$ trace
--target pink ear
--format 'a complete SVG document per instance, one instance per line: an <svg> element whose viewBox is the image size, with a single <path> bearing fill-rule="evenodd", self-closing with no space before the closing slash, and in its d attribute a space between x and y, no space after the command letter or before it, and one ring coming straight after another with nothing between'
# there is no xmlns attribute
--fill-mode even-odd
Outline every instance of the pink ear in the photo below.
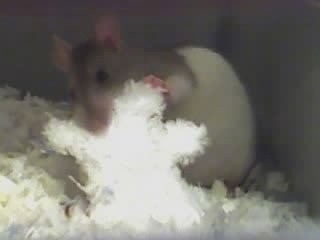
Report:
<svg viewBox="0 0 320 240"><path fill-rule="evenodd" d="M102 16L98 21L95 26L95 36L96 40L100 45L110 47L119 50L120 46L120 35L119 26L117 21L115 17L109 16Z"/></svg>
<svg viewBox="0 0 320 240"><path fill-rule="evenodd" d="M70 70L69 69L71 62L70 56L72 47L71 45L56 35L53 35L53 43L52 58L53 62L59 70L66 72Z"/></svg>

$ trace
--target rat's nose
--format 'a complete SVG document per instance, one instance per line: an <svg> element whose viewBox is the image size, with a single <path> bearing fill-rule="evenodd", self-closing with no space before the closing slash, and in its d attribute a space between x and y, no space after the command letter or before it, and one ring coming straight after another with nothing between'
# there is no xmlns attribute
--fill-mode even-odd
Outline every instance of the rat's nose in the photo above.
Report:
<svg viewBox="0 0 320 240"><path fill-rule="evenodd" d="M106 129L108 125L108 121L104 119L103 120L99 119L91 119L89 120L88 120L87 124L87 128L91 133L98 134L105 130Z"/></svg>
<svg viewBox="0 0 320 240"><path fill-rule="evenodd" d="M109 117L105 116L102 117L88 116L85 126L89 132L96 134L98 134L105 130L106 130L109 125Z"/></svg>
<svg viewBox="0 0 320 240"><path fill-rule="evenodd" d="M110 99L104 96L99 96L93 95L95 96L91 96L91 97L87 103L85 110L85 126L90 133L98 134L106 130L110 123L112 106L113 106L113 101Z"/></svg>
<svg viewBox="0 0 320 240"><path fill-rule="evenodd" d="M87 130L91 132L91 133L98 134L105 130L109 126L110 120L110 113L109 109L105 108L94 108L96 109L91 109L91 111L88 111L85 123L85 128L86 126Z"/></svg>

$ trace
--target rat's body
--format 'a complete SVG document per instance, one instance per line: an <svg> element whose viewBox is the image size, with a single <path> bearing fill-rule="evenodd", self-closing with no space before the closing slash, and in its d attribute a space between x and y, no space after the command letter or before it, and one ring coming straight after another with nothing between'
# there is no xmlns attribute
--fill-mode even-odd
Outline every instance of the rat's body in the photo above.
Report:
<svg viewBox="0 0 320 240"><path fill-rule="evenodd" d="M174 111L169 113L169 118L176 117L184 118L192 121L198 124L203 123L206 125L211 143L204 155L193 163L183 170L185 176L190 182L195 183L199 181L206 186L211 185L214 179L224 180L230 186L238 186L248 172L253 162L254 135L254 125L251 107L245 90L237 76L229 64L220 55L205 48L186 47L177 50L178 53L185 57L185 60L195 75L197 85L185 102L179 105Z"/></svg>
<svg viewBox="0 0 320 240"><path fill-rule="evenodd" d="M243 179L252 163L253 153L254 128L251 110L245 90L229 64L219 55L207 49L191 47L148 52L140 49L122 49L116 44L116 39L111 37L108 21L96 28L96 38L85 42L73 48L68 47L66 43L56 37L55 63L63 70L69 73L71 77L71 87L75 95L74 103L75 109L75 115L89 131L96 133L105 129L110 121L109 117L113 99L121 92L125 81L130 79L139 80L143 79L155 86L160 86L168 91L169 95L165 117L169 119L182 118L193 121L198 124L202 123L206 125L211 144L207 149L205 154L194 163L183 169L183 175L190 183L210 186L215 179L220 179L233 186L238 185Z"/></svg>

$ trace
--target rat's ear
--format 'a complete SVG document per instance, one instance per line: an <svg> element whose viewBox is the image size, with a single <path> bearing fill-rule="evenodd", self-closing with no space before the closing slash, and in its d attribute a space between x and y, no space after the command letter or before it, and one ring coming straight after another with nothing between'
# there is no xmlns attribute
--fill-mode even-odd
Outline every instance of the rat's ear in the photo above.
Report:
<svg viewBox="0 0 320 240"><path fill-rule="evenodd" d="M60 70L64 72L65 72L69 71L71 62L71 52L72 48L71 45L56 35L53 35L53 45L52 56L52 60L55 66Z"/></svg>
<svg viewBox="0 0 320 240"><path fill-rule="evenodd" d="M120 26L117 18L113 16L103 16L98 19L98 20L95 25L95 39L99 45L103 46L110 47L116 50L120 50L121 46Z"/></svg>

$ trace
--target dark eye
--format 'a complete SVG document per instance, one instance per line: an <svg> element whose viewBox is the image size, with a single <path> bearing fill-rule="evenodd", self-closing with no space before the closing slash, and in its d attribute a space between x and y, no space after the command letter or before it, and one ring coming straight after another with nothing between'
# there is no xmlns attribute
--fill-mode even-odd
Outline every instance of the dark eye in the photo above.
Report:
<svg viewBox="0 0 320 240"><path fill-rule="evenodd" d="M103 83L109 79L109 75L108 72L107 72L103 70L98 70L96 73L96 81L99 83Z"/></svg>

